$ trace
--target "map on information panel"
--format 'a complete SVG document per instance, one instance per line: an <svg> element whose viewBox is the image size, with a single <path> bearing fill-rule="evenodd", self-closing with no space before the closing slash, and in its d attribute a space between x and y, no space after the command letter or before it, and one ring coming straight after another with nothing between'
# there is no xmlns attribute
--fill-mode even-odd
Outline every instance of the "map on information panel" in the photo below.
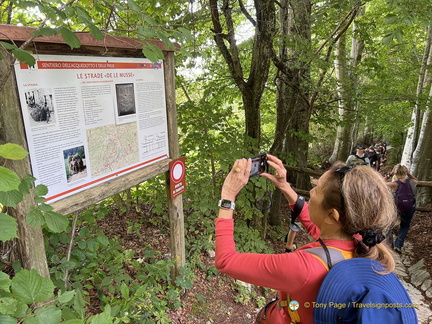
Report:
<svg viewBox="0 0 432 324"><path fill-rule="evenodd" d="M47 202L53 202L168 157L168 140L163 61L155 63L143 58L127 58L47 55L38 55L36 64L33 68L17 62L15 69L33 174L36 179L36 184L45 184L48 188Z"/></svg>
<svg viewBox="0 0 432 324"><path fill-rule="evenodd" d="M92 166L92 174L96 177L104 175L108 172L112 172L121 169L139 162L138 138L137 135L136 123L134 121L133 125L126 124L115 126L117 125L111 125L93 128L87 130L87 135L89 155L89 159L93 161Z"/></svg>

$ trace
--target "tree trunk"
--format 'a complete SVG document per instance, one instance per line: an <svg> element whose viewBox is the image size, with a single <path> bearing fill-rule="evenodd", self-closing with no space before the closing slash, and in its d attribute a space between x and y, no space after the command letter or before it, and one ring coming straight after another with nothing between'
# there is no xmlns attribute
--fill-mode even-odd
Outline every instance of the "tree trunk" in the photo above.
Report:
<svg viewBox="0 0 432 324"><path fill-rule="evenodd" d="M277 73L276 82L276 120L274 141L270 149L269 153L276 156L283 158L282 154L283 144L286 134L289 119L291 115L289 112L293 110L290 98L293 96L289 93L289 86L288 86L290 78L287 73L283 73L279 70ZM281 204L282 194L280 190L276 189L273 193L273 201L272 206L269 212L268 219L269 224L274 226L281 225L282 221L280 212L281 208ZM282 0L280 9L279 10L279 34L287 37L289 34L289 13L288 15L289 0ZM288 53L288 49L285 43L285 38L281 37L278 45L279 49L278 57L281 62L287 62Z"/></svg>
<svg viewBox="0 0 432 324"><path fill-rule="evenodd" d="M349 62L347 62L346 47L346 35L343 35L338 42L335 64L336 76L338 80L338 98L340 124L337 127L335 143L332 154L329 160L330 164L336 161L345 161L350 153L354 143L353 139L354 123L354 116L356 108L353 98L354 89L357 82L357 78L355 72L356 67L361 59L364 47L363 42L355 38L355 32L358 28L356 24L353 24L353 37L351 45L351 50Z"/></svg>
<svg viewBox="0 0 432 324"><path fill-rule="evenodd" d="M410 168L412 161L413 154L415 150L418 140L419 133L421 122L420 96L423 94L425 89L430 86L432 81L431 74L427 72L432 64L432 57L431 53L432 49L432 30L429 25L427 29L427 36L425 48L422 63L420 70L416 93L417 99L415 103L411 118L411 125L408 129L401 160L401 164L406 166Z"/></svg>
<svg viewBox="0 0 432 324"><path fill-rule="evenodd" d="M220 14L217 0L210 0L210 8L215 42L226 62L232 77L241 94L245 112L245 123L246 147L250 148L252 154L260 149L261 133L260 106L262 97L268 78L271 60L271 53L273 49L273 41L275 33L275 2L271 0L265 0L255 1L256 21L251 17L243 6L242 2L239 2L241 10L255 27L255 32L252 51L252 58L247 79L243 70L243 63L239 55L239 49L236 42L235 35L235 27L232 12L232 3L228 0L224 0L221 9L224 19L223 23ZM252 221L253 226L258 228L264 236L266 231L267 214L266 212L261 215L255 215ZM227 27L225 32L222 25Z"/></svg>
<svg viewBox="0 0 432 324"><path fill-rule="evenodd" d="M262 97L268 77L270 64L270 53L275 32L275 12L274 1L270 0L255 1L256 20L246 14L255 27L255 32L252 53L252 59L247 79L243 72L242 61L239 55L239 51L235 37L235 27L232 12L232 5L228 0L224 0L221 8L219 12L218 0L210 0L210 7L213 26L214 38L216 44L224 58L229 68L232 77L235 83L241 92L245 113L245 133L249 138L253 140L254 147L259 148L260 146L261 129L260 120L260 106ZM220 11L223 13L224 21L221 20ZM241 6L241 9L244 13L246 9ZM226 26L226 31L223 29L222 25Z"/></svg>
<svg viewBox="0 0 432 324"><path fill-rule="evenodd" d="M34 193L32 189L30 194L26 195L23 200L16 208L11 210L11 215L16 217L18 223L19 247L19 253L21 260L22 266L27 269L36 269L43 277L49 277L49 272L45 252L43 235L41 228L33 228L26 223L25 218L31 207L38 207L34 200ZM10 73L4 87L1 92L0 111L0 143L14 143L20 145L27 150L27 145L19 100L19 97L14 74ZM23 160L7 160L5 166L11 169L15 172L22 178L26 175L32 173L30 163L29 156ZM11 59L10 54L0 48L0 53L4 58L0 63L0 75L7 75L11 65Z"/></svg>
<svg viewBox="0 0 432 324"><path fill-rule="evenodd" d="M310 50L311 43L310 36L310 28L311 4L309 0L300 0L296 1L280 1L280 35L279 54L276 60L278 69L277 88L277 99L276 103L277 117L274 142L269 152L282 158L285 162L290 161L300 167L306 167L307 163L308 145L304 135L308 134L311 111L309 103L309 89L306 85L309 81L309 65L303 64L301 60L302 50ZM280 210L281 204L281 194L277 189L273 197L273 204L269 216L269 225L280 225L282 222ZM288 172L288 180L293 183L295 187L309 190L311 181L307 175ZM289 47L287 39L293 39L297 42L295 46Z"/></svg>
<svg viewBox="0 0 432 324"><path fill-rule="evenodd" d="M333 148L333 152L329 160L330 163L340 160L341 161L345 161L351 148L351 139L352 117L352 111L348 102L349 98L349 93L347 81L347 61L345 48L346 46L346 37L342 35L337 45L337 50L335 64L335 73L338 80L338 109L340 124L337 126L335 144Z"/></svg>
<svg viewBox="0 0 432 324"><path fill-rule="evenodd" d="M432 132L430 132L432 125L432 112L430 106L428 106L424 114L419 136L419 140L413 155L410 171L414 175L420 180L426 181L432 179ZM422 187L417 189L416 197L418 206L427 206L432 203L432 192L431 188ZM432 104L431 100L432 96L432 86L429 95L430 101L429 99L428 105Z"/></svg>

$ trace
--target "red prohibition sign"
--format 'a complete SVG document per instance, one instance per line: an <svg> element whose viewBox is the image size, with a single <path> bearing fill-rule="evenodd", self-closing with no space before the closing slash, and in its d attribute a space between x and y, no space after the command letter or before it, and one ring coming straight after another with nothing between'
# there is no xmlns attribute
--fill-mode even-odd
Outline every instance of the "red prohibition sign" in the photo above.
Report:
<svg viewBox="0 0 432 324"><path fill-rule="evenodd" d="M185 167L182 161L176 161L173 166L172 169L172 180L177 183L178 182L183 179L184 175Z"/></svg>

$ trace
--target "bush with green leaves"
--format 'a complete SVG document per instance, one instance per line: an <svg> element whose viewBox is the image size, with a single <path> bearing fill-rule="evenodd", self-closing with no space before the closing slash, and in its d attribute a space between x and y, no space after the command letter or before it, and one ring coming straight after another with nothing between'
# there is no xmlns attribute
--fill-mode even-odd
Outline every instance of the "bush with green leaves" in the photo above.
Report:
<svg viewBox="0 0 432 324"><path fill-rule="evenodd" d="M62 288L66 279L72 288L82 290L84 299L88 303L100 304L103 310L109 304L111 316L119 323L169 323L168 312L169 308L176 308L181 306L180 298L182 290L191 288L193 275L188 267L183 267L178 277L174 279L170 276L175 261L163 258L161 252L155 250L148 245L143 248L143 254L139 255L131 249L123 249L120 238L116 236L116 231L104 234L98 223L112 211L105 201L82 212L77 219L77 233L74 239L73 248L70 252L70 260L66 258L70 237L63 233L51 233L47 238L47 253L49 257L51 275L57 287ZM134 224L134 229L130 235L140 231L140 226L146 226L139 221Z"/></svg>
<svg viewBox="0 0 432 324"><path fill-rule="evenodd" d="M46 228L48 231L57 233L65 231L69 223L68 219L64 215L54 212L52 207L45 203L44 195L46 195L48 191L47 187L43 185L39 185L34 188L34 196L33 198L38 205L32 207L30 213L25 217L28 224L34 227L39 227ZM34 182L36 179L29 174L21 180L18 175L10 169L0 166L0 203L3 207L10 208L14 208L23 200L25 196L29 194ZM5 241L19 237L17 236L17 222L15 218L2 212L0 216L4 225L0 234L0 240ZM0 157L12 160L19 160L25 158L28 154L21 146L14 144L8 143L0 146Z"/></svg>
<svg viewBox="0 0 432 324"><path fill-rule="evenodd" d="M15 267L16 274L12 278L4 272L0 272L0 322L6 324L24 323L29 324L49 323L53 324L62 322L70 324L99 323L112 323L112 320L106 322L105 318L112 318L108 311L86 319L83 299L80 290L65 291L60 289L55 292L55 287L52 279L43 277L34 269L28 270ZM7 214L8 210L17 206L29 193L35 179L29 175L22 179L10 169L0 166L0 204L6 212L0 214L2 225L0 232L0 241L4 242L18 238L18 224L15 218ZM52 207L45 203L43 197L47 192L46 186L40 185L34 189L35 195L34 200L39 203L38 207L34 207L26 218L27 222L32 226L40 226L53 233L59 233L65 230L69 223L66 217L52 211ZM0 146L0 157L12 160L19 160L25 158L28 153L19 145L8 143Z"/></svg>
<svg viewBox="0 0 432 324"><path fill-rule="evenodd" d="M133 250L124 250L117 240L109 238L102 233L96 221L104 218L112 210L104 203L82 212L77 225L79 230L73 241L73 247L70 251L70 257L66 256L71 237L65 233L71 230L69 220L63 215L53 212L52 207L45 203L43 197L47 192L46 186L40 185L35 188L37 207L32 208L26 219L31 226L41 226L45 234L47 258L49 263L51 278L46 278L39 275L36 270L18 270L12 279L7 273L0 272L0 322L5 324L22 322L26 324L47 323L89 324L128 323L169 323L167 309L181 306L180 297L182 289L191 289L193 276L189 268L183 267L175 281L170 277L174 262L160 258L160 252L147 248L142 258L138 258ZM14 208L30 191L34 178L28 175L23 181L10 169L0 167L0 203L8 208ZM4 225L0 231L0 240L5 241L17 238L17 220L3 212L0 217ZM17 144L0 145L0 156L9 159L22 159L28 154ZM89 292L93 290L97 292L102 312L90 317L86 314L86 306L91 302ZM126 269L133 270L138 274L132 277Z"/></svg>
<svg viewBox="0 0 432 324"><path fill-rule="evenodd" d="M15 324L19 323L30 324L55 324L59 323L70 324L99 324L122 323L111 315L111 309L108 304L102 313L90 317L86 319L85 308L85 304L81 290L72 290L63 292L59 289L55 294L55 287L52 281L48 278L42 277L34 269L30 270L22 269L11 280L7 274L0 272L0 322L3 324Z"/></svg>

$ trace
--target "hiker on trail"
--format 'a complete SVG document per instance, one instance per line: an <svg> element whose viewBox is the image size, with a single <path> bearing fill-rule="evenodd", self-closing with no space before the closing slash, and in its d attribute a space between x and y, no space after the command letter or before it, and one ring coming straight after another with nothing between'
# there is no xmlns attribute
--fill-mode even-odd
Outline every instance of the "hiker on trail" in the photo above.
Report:
<svg viewBox="0 0 432 324"><path fill-rule="evenodd" d="M374 168L378 171L379 171L380 167L380 155L378 155L374 147L375 146L371 146L367 149L369 150L365 153L368 158L370 162L370 166Z"/></svg>
<svg viewBox="0 0 432 324"><path fill-rule="evenodd" d="M370 166L370 161L365 152L365 146L363 145L358 145L356 148L356 153L351 155L347 158L346 163L349 166L360 165L365 165Z"/></svg>
<svg viewBox="0 0 432 324"><path fill-rule="evenodd" d="M418 182L417 178L410 174L406 166L399 164L397 164L393 169L390 175L393 175L393 181L388 182L388 186L392 189L395 194L396 203L400 218L400 227L398 235L394 243L394 250L399 253L401 253L404 242L409 230L412 218L415 211L415 188Z"/></svg>
<svg viewBox="0 0 432 324"><path fill-rule="evenodd" d="M384 235L391 227L397 215L392 194L382 176L375 169L362 165L350 167L338 162L320 177L316 186L310 192L310 201L304 203L298 218L309 235L316 241L303 246L290 253L274 254L237 253L234 238L234 222L233 218L236 196L248 182L251 166L251 159L240 159L235 162L222 187L219 215L216 221L216 266L218 270L236 279L256 285L278 290L278 298L264 307L258 315L256 323L313 323L314 304L321 284L328 271L329 261L333 260L333 256L328 255L327 262L310 252L312 248L339 253L345 259L354 258L367 258L381 262L384 266L384 273L393 272L395 265L392 252L384 242ZM283 192L292 209L300 199L286 179L286 170L281 160L274 156L268 154L268 165L274 169L274 174L261 173Z"/></svg>
<svg viewBox="0 0 432 324"><path fill-rule="evenodd" d="M385 142L378 142L375 146L375 148L378 154L378 150L381 157L380 160L381 164L384 164L387 160L387 143Z"/></svg>

